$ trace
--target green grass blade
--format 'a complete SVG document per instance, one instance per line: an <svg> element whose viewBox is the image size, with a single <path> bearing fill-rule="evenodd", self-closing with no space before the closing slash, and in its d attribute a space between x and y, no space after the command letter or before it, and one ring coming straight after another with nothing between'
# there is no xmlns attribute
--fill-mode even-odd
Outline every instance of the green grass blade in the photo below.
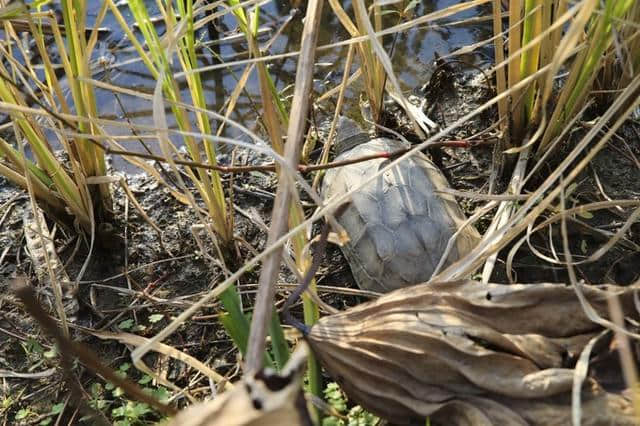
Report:
<svg viewBox="0 0 640 426"><path fill-rule="evenodd" d="M525 46L540 34L542 30L542 0L525 0L525 17L522 38L522 45ZM522 53L521 60L521 65L520 74L522 78L525 78L538 70L540 47L538 42L535 46ZM525 93L524 104L526 122L530 121L533 111L534 102L536 94L536 82L532 82Z"/></svg>
<svg viewBox="0 0 640 426"><path fill-rule="evenodd" d="M279 316L274 309L270 324L269 330L271 338L271 346L275 362L278 370L282 369L288 360L290 353L290 349L286 340L283 329L280 322Z"/></svg>
<svg viewBox="0 0 640 426"><path fill-rule="evenodd" d="M230 287L220 294L219 298L226 312L220 316L220 321L228 334L240 352L244 355L247 349L250 324L248 317L243 313L240 302L240 299L235 287ZM275 365L269 354L265 350L265 365L273 368Z"/></svg>

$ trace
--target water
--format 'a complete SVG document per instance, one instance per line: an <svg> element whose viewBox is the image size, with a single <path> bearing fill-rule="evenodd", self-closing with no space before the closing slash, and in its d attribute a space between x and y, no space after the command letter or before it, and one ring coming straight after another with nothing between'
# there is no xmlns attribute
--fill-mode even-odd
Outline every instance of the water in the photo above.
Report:
<svg viewBox="0 0 640 426"><path fill-rule="evenodd" d="M475 8L439 22L440 27L434 28L424 25L399 34L385 37L384 44L389 49L393 46L394 69L405 89L409 90L425 83L429 77L435 52L443 55L461 47L492 36L490 23L446 27L446 23L490 13L490 10ZM103 38L94 59L99 60L94 77L114 85L152 94L156 82L141 61L134 61L137 55L114 17L109 12L101 25L110 29L109 35ZM153 125L151 101L124 94L116 95L111 91L97 88L96 93L100 113L103 118L121 121L129 120L135 124ZM242 74L243 66L237 66L230 69L220 69L202 73L202 80L209 109L223 113L229 96L236 85L236 78ZM315 96L319 96L341 82L344 64L348 47L320 50L317 56ZM258 82L254 71L233 113L231 118L258 132L256 119L260 114L260 99ZM290 1L280 0L267 3L261 10L262 43L272 36L291 12ZM327 3L324 8L319 45L326 45L350 38ZM303 21L298 17L292 21L272 45L269 54L278 54L298 50ZM287 58L270 62L269 69L279 91L291 85L295 81L296 58ZM226 62L245 58L247 47L242 36L234 42L221 44L218 52ZM454 0L423 0L414 10L416 17L459 3ZM217 25L231 36L236 28L235 18L228 13ZM355 107L362 87L357 82L348 92L347 108ZM113 160L114 168L131 172L133 167L117 155ZM88 21L90 26L95 21L101 2L89 2L91 8ZM476 54L459 59L478 65L490 60ZM199 58L202 66L214 64L214 58L210 52L203 51ZM144 152L142 145L136 141L122 142L128 150ZM133 24L134 20L125 2L121 2L120 10L127 21ZM243 138L236 130L227 127L222 136L234 138ZM385 25L398 24L398 15L385 15ZM159 16L155 1L148 1L150 16ZM118 135L128 134L128 130L121 128L107 128L109 132ZM167 118L170 126L176 125L167 109ZM153 151L160 152L151 139L148 144ZM199 33L203 40L207 40L207 32L203 29ZM351 13L350 2L344 1L346 12ZM189 100L186 85L183 89L183 99ZM160 35L165 31L161 26L156 26ZM284 94L288 97L293 92L290 87ZM179 138L173 138L176 145L182 144ZM216 131L218 123L212 121L212 128ZM107 71L100 71L101 66L109 67ZM357 64L352 67L352 73L356 68Z"/></svg>

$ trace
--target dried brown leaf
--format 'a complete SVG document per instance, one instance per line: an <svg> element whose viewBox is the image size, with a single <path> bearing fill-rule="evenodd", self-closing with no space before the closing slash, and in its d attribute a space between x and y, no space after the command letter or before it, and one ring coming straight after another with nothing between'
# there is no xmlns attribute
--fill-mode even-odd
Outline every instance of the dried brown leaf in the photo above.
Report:
<svg viewBox="0 0 640 426"><path fill-rule="evenodd" d="M168 426L276 426L280 425L301 426L312 426L302 389L302 382L309 349L302 341L282 371L278 373L265 369L252 373L247 374L233 389L218 396L214 400L193 405L187 408L174 417Z"/></svg>
<svg viewBox="0 0 640 426"><path fill-rule="evenodd" d="M446 424L565 424L570 418L570 399L576 359L589 340L604 329L585 315L572 287L557 284L503 285L465 281L414 286L399 290L339 314L325 317L311 329L308 340L315 353L332 377L341 384L349 396L369 410L395 423L406 424L418 419L446 420ZM583 419L591 418L611 424L633 424L631 406L625 397L605 393L593 378L588 378L583 387ZM610 286L584 287L584 294L598 314L607 317L607 297L615 293L619 298L627 315L637 316L633 303L633 288Z"/></svg>

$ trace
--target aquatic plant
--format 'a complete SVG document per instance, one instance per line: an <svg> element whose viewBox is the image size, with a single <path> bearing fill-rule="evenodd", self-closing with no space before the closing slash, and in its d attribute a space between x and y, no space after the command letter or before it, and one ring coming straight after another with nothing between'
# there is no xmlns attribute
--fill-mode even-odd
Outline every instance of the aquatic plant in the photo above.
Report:
<svg viewBox="0 0 640 426"><path fill-rule="evenodd" d="M532 136L525 141L529 144L538 143L537 156L543 155L552 141L579 112L588 100L588 96L601 72L612 78L600 79L600 90L620 90L637 75L640 58L637 47L638 43L632 23L638 23L638 5L633 1L582 1L575 4L566 1L538 0L511 0L508 4L508 18L506 56L503 42L502 7L500 0L493 0L493 14L498 95L509 95L498 102L501 127L505 133L505 140L508 147L518 147L528 129ZM554 87L554 82L564 70L562 87L558 91Z"/></svg>
<svg viewBox="0 0 640 426"><path fill-rule="evenodd" d="M96 103L93 87L85 82L97 68L92 59L98 36L97 29L106 9L102 9L95 28L91 29L86 27L86 2L65 0L61 3L64 27L59 27L51 11L40 11L38 2L31 6L18 7L18 1L0 10L6 41L0 48L0 55L4 60L0 67L0 98L12 121L16 145L0 138L0 173L16 184L29 190L41 207L63 222L68 222L69 214L85 232L90 233L97 223L110 215L111 199L108 184L99 179L106 174L105 152L95 138L103 135L103 130L93 121L97 116ZM33 38L35 54L42 59L43 73L36 70L31 60L31 54L19 39L18 32L12 27L15 20L25 22ZM57 75L50 55L53 50L58 53L64 74L64 83ZM52 140L56 138L69 160L65 162L54 154ZM24 140L33 154L33 159L25 154ZM70 94L68 99L62 85L67 87ZM54 50L49 47L53 36Z"/></svg>

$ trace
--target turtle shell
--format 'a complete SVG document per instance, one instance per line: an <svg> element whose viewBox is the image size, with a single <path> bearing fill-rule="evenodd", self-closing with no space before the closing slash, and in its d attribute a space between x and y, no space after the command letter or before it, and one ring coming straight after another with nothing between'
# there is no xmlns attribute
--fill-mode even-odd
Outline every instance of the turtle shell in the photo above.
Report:
<svg viewBox="0 0 640 426"><path fill-rule="evenodd" d="M450 238L466 219L452 195L435 192L449 187L445 177L435 165L422 153L416 154L389 170L352 194L349 204L337 219L351 239L341 247L359 287L367 290L386 292L429 280L445 251ZM329 170L324 177L323 192L326 200L350 191L359 186L391 161L382 158L349 165ZM349 160L377 153L394 151L407 147L402 141L385 138L377 138L349 149L338 156L335 161ZM472 226L468 226L460 234L446 261L445 266L453 262L472 249L481 237Z"/></svg>

